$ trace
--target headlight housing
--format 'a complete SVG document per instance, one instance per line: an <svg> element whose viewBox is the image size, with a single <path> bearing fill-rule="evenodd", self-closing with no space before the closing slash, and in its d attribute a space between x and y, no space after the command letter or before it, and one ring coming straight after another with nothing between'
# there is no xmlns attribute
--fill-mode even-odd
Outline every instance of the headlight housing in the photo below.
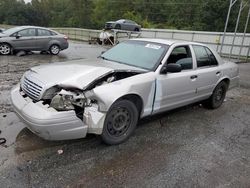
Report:
<svg viewBox="0 0 250 188"><path fill-rule="evenodd" d="M52 87L45 91L45 92L42 98L43 99L48 100L46 99L51 99L62 89L56 86L53 87Z"/></svg>
<svg viewBox="0 0 250 188"><path fill-rule="evenodd" d="M54 96L51 102L50 106L54 108L59 111L75 110L73 109L75 109L73 103L72 105L73 97L74 96L68 95L58 95Z"/></svg>
<svg viewBox="0 0 250 188"><path fill-rule="evenodd" d="M50 107L52 107L57 110L60 111L74 110L77 107L83 108L85 107L87 103L87 99L85 97L82 93L77 93L69 91L63 90L63 89L53 97L50 104Z"/></svg>

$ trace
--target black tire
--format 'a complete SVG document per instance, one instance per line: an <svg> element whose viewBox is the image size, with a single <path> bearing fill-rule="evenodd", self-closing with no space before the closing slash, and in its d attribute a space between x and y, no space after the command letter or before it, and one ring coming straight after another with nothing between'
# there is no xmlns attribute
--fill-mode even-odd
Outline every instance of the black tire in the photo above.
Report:
<svg viewBox="0 0 250 188"><path fill-rule="evenodd" d="M140 31L139 28L135 28L134 31L139 32Z"/></svg>
<svg viewBox="0 0 250 188"><path fill-rule="evenodd" d="M9 44L5 43L1 43L0 46L0 54L3 55L7 55L11 54L12 50L12 48Z"/></svg>
<svg viewBox="0 0 250 188"><path fill-rule="evenodd" d="M55 44L54 44L50 46L49 50L50 54L54 55L58 55L60 51L60 49L59 45Z"/></svg>
<svg viewBox="0 0 250 188"><path fill-rule="evenodd" d="M115 29L121 30L119 29L121 29L121 25L120 24L116 24L118 25L115 25Z"/></svg>
<svg viewBox="0 0 250 188"><path fill-rule="evenodd" d="M223 103L225 98L228 87L227 83L223 81L219 83L215 88L212 95L211 94L210 98L205 101L204 100L203 106L207 107L205 108L214 109L219 108Z"/></svg>
<svg viewBox="0 0 250 188"><path fill-rule="evenodd" d="M135 129L138 121L138 111L134 103L128 100L121 100L113 104L108 112L104 123L103 132L101 136L103 141L107 144L110 145L114 145L119 144L123 142L129 138L131 136Z"/></svg>

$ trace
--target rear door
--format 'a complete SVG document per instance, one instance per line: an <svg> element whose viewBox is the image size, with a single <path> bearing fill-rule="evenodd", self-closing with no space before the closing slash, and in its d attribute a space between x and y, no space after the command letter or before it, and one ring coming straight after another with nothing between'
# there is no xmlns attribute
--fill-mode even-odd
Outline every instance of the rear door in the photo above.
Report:
<svg viewBox="0 0 250 188"><path fill-rule="evenodd" d="M169 64L174 63L182 65L182 71L177 73L172 73L162 74L158 75L156 82L156 92L154 105L153 109L153 113L157 113L175 108L192 103L194 98L196 97L196 84L197 78L195 74L193 53L192 52L189 45L178 46L173 49L166 63Z"/></svg>
<svg viewBox="0 0 250 188"><path fill-rule="evenodd" d="M37 44L39 49L42 50L48 50L50 41L53 40L53 33L51 31L44 29L37 29Z"/></svg>
<svg viewBox="0 0 250 188"><path fill-rule="evenodd" d="M219 80L222 74L221 70L219 69L218 62L216 58L213 54L211 50L207 47L199 45L192 45L195 55L195 60L197 68L196 70L197 80L197 95L196 99L199 100L205 98L206 98L211 95L216 84Z"/></svg>

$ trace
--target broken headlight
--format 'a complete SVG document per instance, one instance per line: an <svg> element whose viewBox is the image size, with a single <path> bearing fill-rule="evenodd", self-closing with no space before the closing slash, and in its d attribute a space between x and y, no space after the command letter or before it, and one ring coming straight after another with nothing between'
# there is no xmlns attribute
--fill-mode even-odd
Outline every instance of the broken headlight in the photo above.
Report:
<svg viewBox="0 0 250 188"><path fill-rule="evenodd" d="M61 89L59 87L55 86L53 87L52 87L47 90L46 91L43 96L42 98L45 99L52 99Z"/></svg>
<svg viewBox="0 0 250 188"><path fill-rule="evenodd" d="M86 100L82 94L78 94L68 91L63 90L60 92L52 98L50 106L51 107L59 111L61 111L74 110L76 106L79 107L84 108L85 104L86 104Z"/></svg>

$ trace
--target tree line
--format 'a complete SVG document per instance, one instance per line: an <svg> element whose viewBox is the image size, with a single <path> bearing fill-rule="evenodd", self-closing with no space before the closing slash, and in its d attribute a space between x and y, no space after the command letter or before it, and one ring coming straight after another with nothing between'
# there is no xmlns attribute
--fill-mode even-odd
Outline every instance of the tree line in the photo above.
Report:
<svg viewBox="0 0 250 188"><path fill-rule="evenodd" d="M50 27L73 27L95 29L102 29L106 21L114 21L122 18L134 20L145 28L179 29L188 30L219 31L223 32L229 6L229 0L153 0L155 1L149 0L32 0L31 3L25 3L24 0L0 0L0 24L15 25L32 25ZM239 8L239 0L234 7L228 27L228 31L232 31L234 30ZM240 22L239 31L243 32L248 11L246 7L242 14Z"/></svg>

